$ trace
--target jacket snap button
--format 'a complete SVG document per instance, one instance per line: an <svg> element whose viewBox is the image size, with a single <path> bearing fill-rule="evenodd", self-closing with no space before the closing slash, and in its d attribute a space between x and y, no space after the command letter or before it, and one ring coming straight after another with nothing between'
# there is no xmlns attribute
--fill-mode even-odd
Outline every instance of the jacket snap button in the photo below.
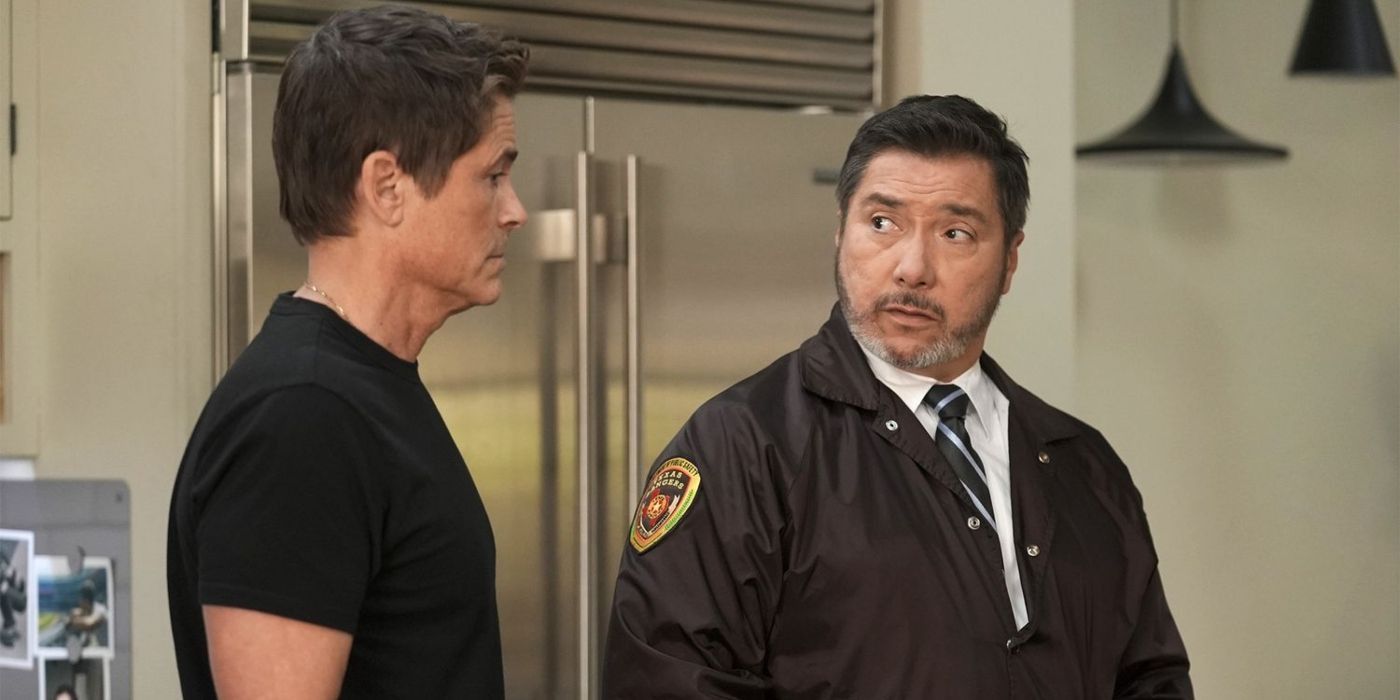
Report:
<svg viewBox="0 0 1400 700"><path fill-rule="evenodd" d="M1041 549L1036 545L1031 545L1026 548L1027 554L1031 557L1035 557L1039 556Z"/></svg>
<svg viewBox="0 0 1400 700"><path fill-rule="evenodd" d="M974 516L968 518L967 522L967 526L972 530L978 530L981 526L981 522L979 518Z"/></svg>
<svg viewBox="0 0 1400 700"><path fill-rule="evenodd" d="M1050 456L1047 452L1041 451L1038 455L1038 460L1043 464L1047 464L1051 461Z"/></svg>
<svg viewBox="0 0 1400 700"><path fill-rule="evenodd" d="M890 431L895 431L899 427L897 422L893 420L890 420L885 423L885 427Z"/></svg>

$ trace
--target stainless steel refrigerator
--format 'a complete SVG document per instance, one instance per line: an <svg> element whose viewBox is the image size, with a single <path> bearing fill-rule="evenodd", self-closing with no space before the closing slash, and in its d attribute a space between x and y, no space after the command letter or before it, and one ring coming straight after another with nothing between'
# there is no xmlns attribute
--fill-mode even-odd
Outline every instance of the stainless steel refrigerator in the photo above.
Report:
<svg viewBox="0 0 1400 700"><path fill-rule="evenodd" d="M461 449L486 502L497 543L498 591L508 696L515 698L589 697L596 694L598 659L616 569L644 470L695 408L714 394L793 349L825 320L833 300L833 238L837 225L833 178L861 116L527 92L515 102L521 155L512 174L531 220L511 239L501 301L452 318L428 343L420 360L421 373ZM225 64L217 121L217 311L223 318L220 349L229 361L256 331L274 296L301 284L305 257L277 212L277 184L271 156L270 133L278 66L243 61Z"/></svg>

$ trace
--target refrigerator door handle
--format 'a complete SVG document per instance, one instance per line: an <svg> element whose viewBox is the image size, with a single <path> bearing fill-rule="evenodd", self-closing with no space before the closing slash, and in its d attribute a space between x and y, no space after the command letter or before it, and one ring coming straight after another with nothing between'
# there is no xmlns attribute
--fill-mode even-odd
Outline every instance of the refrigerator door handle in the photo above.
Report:
<svg viewBox="0 0 1400 700"><path fill-rule="evenodd" d="M228 196L227 188L228 172L228 146L226 68L221 56L215 52L212 56L214 86L211 97L211 163L213 171L211 179L212 249L212 347L213 351L212 380L216 384L229 365L228 222L227 218Z"/></svg>
<svg viewBox="0 0 1400 700"><path fill-rule="evenodd" d="M530 253L535 259L546 262L572 262L576 260L575 256L578 243L578 216L574 208L535 211L530 213L528 222L522 232L526 232L530 242ZM591 217L592 225L591 240L594 247L594 264L610 263L614 258L620 259L620 255L610 255L608 242L613 238L609 230L610 221L606 214L594 212Z"/></svg>
<svg viewBox="0 0 1400 700"><path fill-rule="evenodd" d="M644 471L642 445L641 347L640 270L638 248L639 219L638 190L639 158L634 154L628 154L625 165L626 213L626 333L626 377L627 437L626 446L627 476L627 508L633 507L638 503Z"/></svg>
<svg viewBox="0 0 1400 700"><path fill-rule="evenodd" d="M254 185L254 140L253 67L246 63L225 63L227 69L222 83L224 112L217 147L224 151L224 158L216 165L221 171L214 176L224 190L216 205L221 215L213 230L214 261L216 265L214 280L215 318L219 325L215 330L214 371L219 377L252 339L256 321L252 320L254 267L253 263Z"/></svg>
<svg viewBox="0 0 1400 700"><path fill-rule="evenodd" d="M580 697L589 700L597 695L594 672L598 657L598 594L595 590L598 567L596 552L598 515L596 511L597 492L595 455L599 426L597 410L598 355L595 324L596 314L596 281L592 256L575 254L577 289L577 398L578 512L578 555L579 649L578 684ZM575 251L594 250L592 218L592 155L585 150L577 154L576 186Z"/></svg>
<svg viewBox="0 0 1400 700"><path fill-rule="evenodd" d="M226 61L233 62L246 61L250 58L249 41L250 4L249 0L221 0L215 6L217 24L214 40L218 42L216 49Z"/></svg>

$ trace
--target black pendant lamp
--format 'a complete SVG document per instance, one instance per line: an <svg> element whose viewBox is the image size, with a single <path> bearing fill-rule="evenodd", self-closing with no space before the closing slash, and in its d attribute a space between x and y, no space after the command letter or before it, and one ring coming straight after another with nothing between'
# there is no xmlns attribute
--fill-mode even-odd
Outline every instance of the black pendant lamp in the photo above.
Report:
<svg viewBox="0 0 1400 700"><path fill-rule="evenodd" d="M1137 120L1116 134L1102 141L1078 147L1076 151L1079 158L1157 164L1271 160L1287 158L1287 149L1252 141L1224 126L1204 108L1191 85L1177 39L1176 0L1171 3L1171 46L1165 75L1155 101Z"/></svg>
<svg viewBox="0 0 1400 700"><path fill-rule="evenodd" d="M1389 77L1397 74L1373 0L1312 0L1301 31L1290 70L1290 75L1323 75Z"/></svg>

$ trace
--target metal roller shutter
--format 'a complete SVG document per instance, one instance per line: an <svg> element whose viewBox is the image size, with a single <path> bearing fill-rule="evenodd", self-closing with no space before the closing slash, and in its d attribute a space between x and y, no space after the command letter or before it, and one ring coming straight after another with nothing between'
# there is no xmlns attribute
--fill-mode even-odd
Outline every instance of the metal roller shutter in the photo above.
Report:
<svg viewBox="0 0 1400 700"><path fill-rule="evenodd" d="M879 101L878 71L880 0L458 0L454 2L409 3L456 19L491 26L531 44L533 57L528 89L851 110L867 109ZM228 4L246 4L246 25L226 8L223 51L225 60L276 64L320 22L335 11L382 4L374 0L227 0Z"/></svg>

